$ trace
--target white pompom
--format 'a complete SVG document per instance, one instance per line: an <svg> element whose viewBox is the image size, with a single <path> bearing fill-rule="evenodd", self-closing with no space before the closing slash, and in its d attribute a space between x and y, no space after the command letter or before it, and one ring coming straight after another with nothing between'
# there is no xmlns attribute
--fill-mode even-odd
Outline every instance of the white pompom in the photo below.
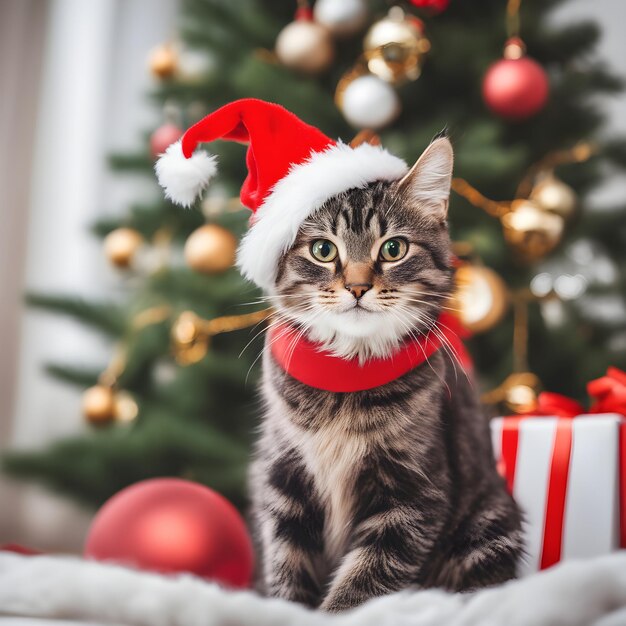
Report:
<svg viewBox="0 0 626 626"><path fill-rule="evenodd" d="M170 145L157 161L155 165L155 169L159 184L164 188L166 197L175 203L187 207L192 205L201 192L207 187L211 179L217 173L217 157L202 151L196 151L189 159L185 157L182 151L181 140Z"/></svg>

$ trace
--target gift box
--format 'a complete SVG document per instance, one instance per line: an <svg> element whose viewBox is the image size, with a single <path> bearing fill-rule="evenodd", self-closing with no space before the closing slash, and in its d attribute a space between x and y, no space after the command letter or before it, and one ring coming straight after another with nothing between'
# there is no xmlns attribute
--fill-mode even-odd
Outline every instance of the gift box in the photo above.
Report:
<svg viewBox="0 0 626 626"><path fill-rule="evenodd" d="M547 568L564 559L598 556L626 546L626 373L610 367L605 376L588 384L588 392L596 400L588 410L569 398L553 393L540 393L537 407L533 414L495 418L491 423L492 441L498 468L505 479L509 490L523 511L526 555L519 569L520 576Z"/></svg>

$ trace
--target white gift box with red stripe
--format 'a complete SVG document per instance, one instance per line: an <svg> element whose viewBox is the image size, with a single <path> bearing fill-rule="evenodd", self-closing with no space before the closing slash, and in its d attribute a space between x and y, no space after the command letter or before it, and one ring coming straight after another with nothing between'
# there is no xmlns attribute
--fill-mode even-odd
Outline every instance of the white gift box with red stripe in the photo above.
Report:
<svg viewBox="0 0 626 626"><path fill-rule="evenodd" d="M520 416L495 418L491 423L493 446L499 469L506 480L507 486L523 512L526 556L518 571L521 576L550 566L564 559L601 555L626 546L626 419L622 414L606 413L572 417Z"/></svg>

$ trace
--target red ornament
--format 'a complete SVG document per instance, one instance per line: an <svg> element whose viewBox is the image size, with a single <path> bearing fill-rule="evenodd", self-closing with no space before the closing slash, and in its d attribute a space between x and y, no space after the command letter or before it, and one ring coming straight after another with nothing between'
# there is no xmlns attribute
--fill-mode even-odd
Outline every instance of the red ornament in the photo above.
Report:
<svg viewBox="0 0 626 626"><path fill-rule="evenodd" d="M450 0L409 0L412 5L419 8L426 8L438 13L444 11L448 7Z"/></svg>
<svg viewBox="0 0 626 626"><path fill-rule="evenodd" d="M231 588L245 588L250 586L253 569L253 550L251 541L242 518L230 502L209 488L182 479L160 478L140 482L122 490L105 503L96 515L89 531L83 555L92 559L122 563L142 569L164 573L176 573L185 572L219 582Z"/></svg>
<svg viewBox="0 0 626 626"><path fill-rule="evenodd" d="M167 123L156 129L152 134L150 138L150 151L153 158L155 158L164 153L167 148L181 138L183 134L183 130L174 124L170 123Z"/></svg>
<svg viewBox="0 0 626 626"><path fill-rule="evenodd" d="M514 120L522 120L533 115L543 108L547 100L549 92L549 83L545 70L533 59L525 57L514 59L502 59L493 64L488 70L483 80L483 98L487 106L496 114L504 118Z"/></svg>

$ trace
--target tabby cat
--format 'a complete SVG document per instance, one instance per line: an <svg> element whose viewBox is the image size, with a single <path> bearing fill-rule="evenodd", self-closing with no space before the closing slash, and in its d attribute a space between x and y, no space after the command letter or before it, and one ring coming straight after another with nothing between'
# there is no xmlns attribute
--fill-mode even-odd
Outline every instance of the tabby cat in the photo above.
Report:
<svg viewBox="0 0 626 626"><path fill-rule="evenodd" d="M260 575L265 593L333 612L351 608L371 598L406 588L440 587L462 592L512 579L522 552L520 514L494 467L487 421L481 414L470 379L455 361L454 351L444 345L426 361L399 378L372 389L339 394L308 386L285 373L265 346L262 385L264 416L250 479L253 514L262 561ZM453 157L449 139L438 137L401 181L375 183L334 196L303 224L292 247L282 257L270 298L281 319L333 354L366 363L369 359L391 355L408 337L427 334L446 305L452 283L450 243L446 221Z"/></svg>

